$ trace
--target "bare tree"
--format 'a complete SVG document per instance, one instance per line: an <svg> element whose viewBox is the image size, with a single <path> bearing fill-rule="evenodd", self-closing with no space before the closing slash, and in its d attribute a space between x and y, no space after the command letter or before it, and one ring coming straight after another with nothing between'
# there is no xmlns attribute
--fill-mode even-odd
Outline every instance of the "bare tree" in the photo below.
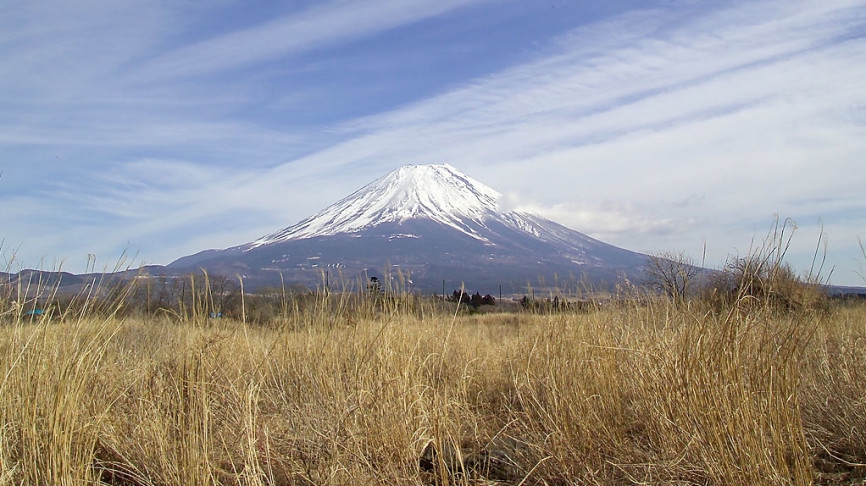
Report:
<svg viewBox="0 0 866 486"><path fill-rule="evenodd" d="M700 270L693 260L683 252L664 251L650 254L648 261L644 268L647 284L670 298L675 302L681 302L690 294L694 281Z"/></svg>

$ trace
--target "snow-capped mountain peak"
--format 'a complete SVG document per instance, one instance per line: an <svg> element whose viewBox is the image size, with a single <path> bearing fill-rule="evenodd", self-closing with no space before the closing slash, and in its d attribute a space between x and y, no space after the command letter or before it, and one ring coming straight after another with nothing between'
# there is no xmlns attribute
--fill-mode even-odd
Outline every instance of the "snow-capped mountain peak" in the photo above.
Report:
<svg viewBox="0 0 866 486"><path fill-rule="evenodd" d="M472 227L482 225L486 218L499 214L499 207L497 203L500 193L462 173L449 165L409 165L401 167L364 187L313 216L294 225L250 243L248 249L279 242L315 237L357 232L384 223L399 223L412 219L428 219L456 229L477 239L483 239Z"/></svg>
<svg viewBox="0 0 866 486"><path fill-rule="evenodd" d="M371 275L411 275L410 284L426 291L441 290L444 281L460 285L505 288L507 292L521 292L529 282L556 282L560 279L592 278L606 285L616 282L624 272L639 272L646 261L645 256L604 243L535 214L504 209L498 192L447 165L404 166L373 182L315 215L287 228L249 243L221 250L209 250L178 259L167 267L173 273L205 268L213 274L236 275L241 272L248 287L279 285L289 282L315 286L329 281L329 275L366 280Z"/></svg>

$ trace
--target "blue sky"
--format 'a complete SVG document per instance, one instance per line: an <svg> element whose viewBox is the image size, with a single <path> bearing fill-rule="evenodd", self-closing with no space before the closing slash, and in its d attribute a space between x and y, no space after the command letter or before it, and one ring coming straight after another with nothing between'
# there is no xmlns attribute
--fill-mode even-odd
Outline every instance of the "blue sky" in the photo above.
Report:
<svg viewBox="0 0 866 486"><path fill-rule="evenodd" d="M797 270L808 270L823 226L834 284L862 284L866 262L857 241L866 231L866 1L847 0L598 2L569 0L331 0L282 2L11 1L0 3L0 264L84 271L95 255L97 268L112 267L124 250L139 262L163 264L199 250L239 245L299 221L391 170L406 163L448 163L505 194L506 205L537 212L601 240L636 251L680 250L717 268L729 254L745 254L765 236L776 214L799 225L789 255Z"/></svg>

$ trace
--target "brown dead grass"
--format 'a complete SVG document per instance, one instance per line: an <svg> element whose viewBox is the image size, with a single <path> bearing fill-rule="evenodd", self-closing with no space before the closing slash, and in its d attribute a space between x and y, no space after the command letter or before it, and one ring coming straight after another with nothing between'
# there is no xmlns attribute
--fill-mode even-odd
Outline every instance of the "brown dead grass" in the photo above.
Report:
<svg viewBox="0 0 866 486"><path fill-rule="evenodd" d="M840 307L827 312L783 312L734 306L725 312L653 302L626 302L585 313L450 315L430 310L390 311L355 319L323 310L295 316L282 327L254 327L226 320L192 324L165 318L85 318L63 321L13 322L0 329L0 484L114 484L118 485L291 484L767 484L850 483L866 475L866 307Z"/></svg>

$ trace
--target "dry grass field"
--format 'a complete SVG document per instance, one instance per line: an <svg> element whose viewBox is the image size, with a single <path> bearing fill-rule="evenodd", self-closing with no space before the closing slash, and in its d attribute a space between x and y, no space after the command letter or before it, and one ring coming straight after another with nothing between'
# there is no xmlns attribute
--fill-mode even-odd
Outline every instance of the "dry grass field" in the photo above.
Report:
<svg viewBox="0 0 866 486"><path fill-rule="evenodd" d="M0 330L0 485L114 484L119 485L291 484L308 485L353 484L862 484L866 470L866 305L834 303L815 309L786 310L743 296L723 308L700 301L676 305L663 299L627 299L594 308L542 314L529 312L472 314L406 296L367 306L349 306L343 297L332 295L305 307L288 308L268 324L250 324L240 320L125 315L84 311L59 317L27 318L7 312Z"/></svg>

